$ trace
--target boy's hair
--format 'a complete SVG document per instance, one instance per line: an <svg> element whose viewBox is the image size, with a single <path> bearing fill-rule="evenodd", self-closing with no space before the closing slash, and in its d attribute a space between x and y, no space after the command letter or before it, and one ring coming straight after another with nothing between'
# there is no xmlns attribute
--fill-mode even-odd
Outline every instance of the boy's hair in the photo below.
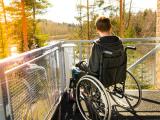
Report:
<svg viewBox="0 0 160 120"><path fill-rule="evenodd" d="M96 25L96 29L102 32L108 32L111 28L111 24L110 19L105 17L106 16L100 16L102 17L98 17L95 24Z"/></svg>

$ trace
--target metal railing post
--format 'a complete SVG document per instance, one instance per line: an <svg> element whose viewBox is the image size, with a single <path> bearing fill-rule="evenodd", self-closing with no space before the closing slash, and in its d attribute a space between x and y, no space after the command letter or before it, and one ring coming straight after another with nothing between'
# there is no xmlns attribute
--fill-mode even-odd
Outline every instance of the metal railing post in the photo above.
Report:
<svg viewBox="0 0 160 120"><path fill-rule="evenodd" d="M156 53L154 56L154 61L152 62L154 62L152 66L153 72L153 78L154 82L153 83L155 87L156 83Z"/></svg>
<svg viewBox="0 0 160 120"><path fill-rule="evenodd" d="M62 46L62 41L59 46L59 58L60 72L60 81L61 79L59 86L60 84L60 89L61 93L63 93L66 85L65 72L65 66L64 53L64 48Z"/></svg>
<svg viewBox="0 0 160 120"><path fill-rule="evenodd" d="M83 60L82 59L82 44L80 40L79 47L79 61Z"/></svg>
<svg viewBox="0 0 160 120"><path fill-rule="evenodd" d="M8 91L6 83L5 75L4 70L4 66L0 65L1 69L0 70L0 97L2 98L0 102L1 102L0 110L2 107L1 113L3 114L0 114L0 119L5 120L12 120L11 109L10 104L9 106L8 95Z"/></svg>
<svg viewBox="0 0 160 120"><path fill-rule="evenodd" d="M59 85L60 87L60 91L61 97L62 97L65 90L66 83L65 72L65 66L64 51L64 47L62 47L63 42L60 42L59 47L59 62L58 60L60 67L60 71L59 69L60 75L60 81ZM61 104L59 105L58 114L58 118L56 119L61 120L62 116L61 114L62 108Z"/></svg>

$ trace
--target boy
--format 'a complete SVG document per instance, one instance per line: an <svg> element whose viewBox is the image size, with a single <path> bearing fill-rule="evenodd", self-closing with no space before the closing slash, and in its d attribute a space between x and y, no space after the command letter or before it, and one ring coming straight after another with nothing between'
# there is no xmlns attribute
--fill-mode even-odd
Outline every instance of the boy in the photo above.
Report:
<svg viewBox="0 0 160 120"><path fill-rule="evenodd" d="M100 61L102 52L106 50L109 51L113 51L111 52L122 50L124 49L121 41L118 37L114 36L112 36L112 29L111 24L109 18L107 18L103 16L99 17L96 21L96 27L97 31L100 36L99 40L95 42L92 48L92 51L89 61L88 69L89 67L90 74L98 78L99 78L100 70Z"/></svg>

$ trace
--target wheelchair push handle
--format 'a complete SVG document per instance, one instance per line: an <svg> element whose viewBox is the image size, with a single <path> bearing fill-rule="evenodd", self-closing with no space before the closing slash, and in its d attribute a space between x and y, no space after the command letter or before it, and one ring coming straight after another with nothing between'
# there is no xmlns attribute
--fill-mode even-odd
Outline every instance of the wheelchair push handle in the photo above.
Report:
<svg viewBox="0 0 160 120"><path fill-rule="evenodd" d="M128 49L132 50L136 50L136 47L134 46L126 46L125 49L126 52Z"/></svg>
<svg viewBox="0 0 160 120"><path fill-rule="evenodd" d="M75 67L77 67L81 70L87 72L88 72L87 62L82 60L83 61L81 61L76 64L75 63Z"/></svg>
<svg viewBox="0 0 160 120"><path fill-rule="evenodd" d="M81 65L82 64L86 61L82 61L78 62L76 65L75 63L75 67L80 67Z"/></svg>

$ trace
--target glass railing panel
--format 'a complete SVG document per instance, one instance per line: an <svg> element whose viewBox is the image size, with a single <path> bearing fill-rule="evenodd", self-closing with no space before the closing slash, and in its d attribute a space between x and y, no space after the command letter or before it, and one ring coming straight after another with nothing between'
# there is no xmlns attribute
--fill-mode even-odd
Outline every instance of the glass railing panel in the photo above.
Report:
<svg viewBox="0 0 160 120"><path fill-rule="evenodd" d="M157 46L155 47L150 51L146 54L140 59L130 66L129 69L133 74L139 82L143 90L144 89L157 89L158 85L157 83L159 78L157 77L159 73L159 70L157 69L159 65L159 62L157 61L160 56L156 54L160 53L159 52L159 48Z"/></svg>
<svg viewBox="0 0 160 120"><path fill-rule="evenodd" d="M154 87L155 83L155 55L153 55L151 56L147 59L142 62L132 69L131 70L131 71L139 82L141 84L142 88L143 89L147 88L151 88Z"/></svg>
<svg viewBox="0 0 160 120"><path fill-rule="evenodd" d="M26 54L22 55L16 57L11 59L7 59L1 62L0 66L4 66L4 76L1 80L1 85L3 94L2 95L4 99L6 96L6 104L3 104L5 105L3 106L7 108L6 112L15 120L28 119L42 120L51 118L53 113L53 110L56 109L58 102L59 104L59 99L61 96L61 76L60 61L59 56L60 52L58 48L55 47L58 47L53 45L52 47L47 47L37 50L36 52L32 51Z"/></svg>

